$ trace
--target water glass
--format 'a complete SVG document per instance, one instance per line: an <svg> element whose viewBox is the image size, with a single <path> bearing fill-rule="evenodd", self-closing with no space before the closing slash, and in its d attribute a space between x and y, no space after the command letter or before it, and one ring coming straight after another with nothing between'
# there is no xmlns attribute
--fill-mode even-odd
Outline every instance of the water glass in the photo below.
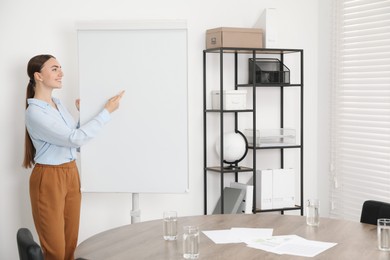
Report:
<svg viewBox="0 0 390 260"><path fill-rule="evenodd" d="M319 200L317 199L308 199L306 205L306 219L307 225L314 226L319 226L320 221L319 218Z"/></svg>
<svg viewBox="0 0 390 260"><path fill-rule="evenodd" d="M377 220L377 226L378 242L378 246L379 250L386 251L390 251L390 219L382 218L381 218Z"/></svg>
<svg viewBox="0 0 390 260"><path fill-rule="evenodd" d="M195 226L184 226L183 241L183 257L186 259L198 259L199 255L199 228Z"/></svg>
<svg viewBox="0 0 390 260"><path fill-rule="evenodd" d="M172 240L176 240L177 238L177 212L175 211L165 211L163 214L163 235L164 239L169 241Z"/></svg>

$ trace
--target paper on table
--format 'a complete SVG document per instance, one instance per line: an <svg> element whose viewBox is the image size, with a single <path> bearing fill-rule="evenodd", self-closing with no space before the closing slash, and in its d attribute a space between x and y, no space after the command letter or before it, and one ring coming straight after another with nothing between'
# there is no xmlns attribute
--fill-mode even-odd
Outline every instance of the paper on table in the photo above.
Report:
<svg viewBox="0 0 390 260"><path fill-rule="evenodd" d="M336 245L338 243L321 242L319 241L307 240L301 237L294 235L289 235L285 236L276 236L263 239L253 239L246 242L248 247L259 249L278 254L285 254L301 256L309 257L313 257L330 248Z"/></svg>
<svg viewBox="0 0 390 260"><path fill-rule="evenodd" d="M308 240L302 239L304 240L295 240L286 243L277 248L277 252L281 254L287 254L301 256L309 257L313 257L332 247L336 245L338 243L333 243L317 241Z"/></svg>
<svg viewBox="0 0 390 260"><path fill-rule="evenodd" d="M273 229L267 228L230 228L232 229L201 231L207 236L216 244L237 243L245 242L249 248L250 247L278 254L285 254L309 257L313 257L330 248L336 245L337 243L324 242L318 241L308 240L296 235L272 236Z"/></svg>
<svg viewBox="0 0 390 260"><path fill-rule="evenodd" d="M243 242L251 238L259 238L268 237L272 236L273 230L272 228L231 228L231 234L242 242Z"/></svg>
<svg viewBox="0 0 390 260"><path fill-rule="evenodd" d="M231 235L231 231L230 229L228 230L220 230L202 231L202 232L211 239L214 243L218 244L233 243L239 243L242 241L236 241L239 240Z"/></svg>
<svg viewBox="0 0 390 260"><path fill-rule="evenodd" d="M289 242L289 241L302 239L304 239L296 235L284 235L282 236L274 236L262 238L254 238L243 241L250 247L280 254L275 250L279 247L284 244Z"/></svg>
<svg viewBox="0 0 390 260"><path fill-rule="evenodd" d="M267 228L232 228L227 230L218 230L202 231L205 235L209 237L213 242L217 244L232 243L240 243L252 238L257 238L268 237L272 236L273 229Z"/></svg>

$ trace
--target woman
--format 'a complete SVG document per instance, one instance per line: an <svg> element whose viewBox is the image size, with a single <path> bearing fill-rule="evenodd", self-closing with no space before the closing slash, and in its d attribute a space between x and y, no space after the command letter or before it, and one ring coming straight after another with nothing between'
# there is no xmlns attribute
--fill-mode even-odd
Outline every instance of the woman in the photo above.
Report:
<svg viewBox="0 0 390 260"><path fill-rule="evenodd" d="M26 125L25 146L25 152L23 165L26 169L34 166L30 179L30 197L34 222L46 260L56 259L61 260L68 260L73 259L78 237L81 196L78 170L75 162L76 156L76 149L93 138L110 119L110 114L118 109L124 91L108 100L101 112L83 126L78 125L60 101L52 95L53 90L62 88L62 69L56 58L50 55L39 55L30 59L27 68L27 73L30 79L27 88L25 121ZM79 109L79 101L77 100L76 105Z"/></svg>

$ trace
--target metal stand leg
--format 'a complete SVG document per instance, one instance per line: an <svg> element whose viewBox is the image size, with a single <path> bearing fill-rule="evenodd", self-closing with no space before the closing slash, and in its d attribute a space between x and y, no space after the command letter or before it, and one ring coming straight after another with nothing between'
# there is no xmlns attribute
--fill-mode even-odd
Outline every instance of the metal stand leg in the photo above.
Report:
<svg viewBox="0 0 390 260"><path fill-rule="evenodd" d="M139 194L137 193L133 193L132 196L132 210L130 216L131 214L131 222L132 224L140 222L140 217L139 200Z"/></svg>

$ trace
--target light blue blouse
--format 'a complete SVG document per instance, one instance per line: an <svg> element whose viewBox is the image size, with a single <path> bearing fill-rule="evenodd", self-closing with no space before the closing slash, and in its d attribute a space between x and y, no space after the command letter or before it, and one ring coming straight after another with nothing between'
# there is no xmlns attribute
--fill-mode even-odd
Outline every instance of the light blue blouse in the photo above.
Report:
<svg viewBox="0 0 390 260"><path fill-rule="evenodd" d="M29 134L36 150L36 154L34 159L36 163L52 165L57 165L72 161L76 159L77 149L96 136L105 124L111 119L110 114L105 108L94 118L82 126L78 125L72 116L57 98L52 98L53 102L57 105L58 110L49 105L48 103L41 100L31 98L27 100L28 104L25 115L25 123Z"/></svg>

